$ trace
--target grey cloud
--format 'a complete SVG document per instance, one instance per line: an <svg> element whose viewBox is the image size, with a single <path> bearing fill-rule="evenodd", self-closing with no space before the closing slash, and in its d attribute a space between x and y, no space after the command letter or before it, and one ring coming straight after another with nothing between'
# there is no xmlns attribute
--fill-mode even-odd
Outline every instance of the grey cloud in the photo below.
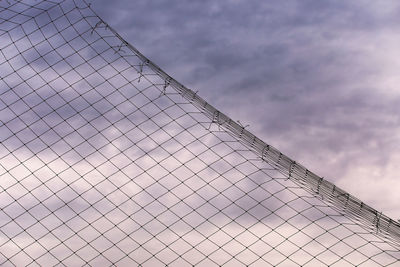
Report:
<svg viewBox="0 0 400 267"><path fill-rule="evenodd" d="M203 130L207 135L194 142L198 128L192 128L194 119L186 115L185 104L179 104L184 111L164 110L170 91L165 95L160 94L160 88L150 87L146 70L139 84L137 69L121 74L131 79L130 85L111 94L109 86L102 86L103 77L96 75L68 90L61 91L67 84L58 77L50 85L60 90L59 94L47 87L36 92L47 99L25 117L26 122L39 115L43 121L31 126L34 135L42 135L42 140L26 144L37 156L26 160L26 168L55 188L61 189L55 195L43 186L30 191L37 197L51 196L45 203L60 216L61 221L51 216L44 223L54 228L66 222L76 226L84 219L94 224L81 234L86 240L100 239L91 245L100 250L108 243L98 233L108 233L109 220L130 232L136 241L156 255L164 245L154 235L168 227L182 236L172 247L179 255L186 252L184 242L196 242L196 235L208 235L213 242L223 245L225 239L235 245L223 246L232 255L245 246L232 239L244 231L243 240L251 239L255 233L265 233L263 244L271 244L279 238L287 238L298 230L287 224L286 219L294 223L325 221L315 205L322 205L320 200L305 192L275 171L260 163L257 158L236 141L234 147L220 143L221 139L233 143L234 139L214 125L209 125L212 133ZM320 151L326 152L325 159L340 150L354 157L360 157L360 148L375 138L386 138L387 134L376 130L362 131L379 123L390 129L395 122L386 115L394 108L389 108L375 120L367 120L370 111L383 106L373 89L362 84L354 85L348 68L338 70L333 65L358 65L365 53L356 54L354 62L345 58L353 53L352 47L330 46L332 40L328 38L313 38L319 24L328 23L330 29L337 27L338 21L321 16L311 19L292 19L292 15L309 9L317 13L336 4L316 6L311 0L300 7L298 2L292 2L282 10L280 4L267 5L244 1L234 1L208 6L209 2L187 6L173 2L140 2L126 18L144 22L156 30L139 34L139 41L151 37L142 43L161 61L191 83L202 85L202 94L210 96L222 110L241 118L247 118L258 112L253 118L263 120L258 129L268 133L267 137L294 154L301 150L307 153L321 145ZM23 182L27 180L15 159L10 156L1 158L3 167ZM298 210L296 199L315 204L307 210ZM340 166L347 171L348 156L338 152ZM2 145L15 148L21 145L16 138L9 138ZM303 232L316 237L320 234L315 223ZM33 154L23 150L13 153L20 161ZM89 261L98 253L79 251L78 255ZM17 120L6 124L15 131L25 123ZM19 192L9 185L8 192L15 198L29 191ZM69 221L71 213L87 208L75 221ZM223 264L223 250L209 256ZM107 198L119 203L116 217L108 213L115 207ZM72 84L76 78L77 73L61 75ZM66 72L70 67L64 62L57 68L60 74ZM96 50L81 52L84 58L96 55ZM213 123L197 114L202 126ZM163 241L169 244L177 241L172 234ZM124 63L114 61L113 66L122 71ZM360 122L355 123L347 116L353 112ZM8 120L8 109L0 113L1 119ZM271 229L259 221L267 221L276 236L269 236ZM18 217L7 205L8 217ZM108 79L115 88L120 88L120 82ZM125 102L127 93L134 101L135 105ZM98 57L91 65L106 64ZM59 74L44 76L48 83ZM145 252L134 258L145 262ZM5 231L13 234L14 225L10 224ZM262 24L268 31L251 28ZM265 167L266 175L254 171ZM120 57L114 50L107 57ZM59 234L64 237L69 229L62 229ZM65 249L58 255L63 257L70 252ZM152 139L163 143L161 150ZM124 218L130 218L125 225L119 224ZM232 37L230 31L236 27L237 34ZM243 154L248 152L251 157L242 160ZM155 123L164 123L162 132ZM361 68L360 75L372 70ZM357 137L353 132L361 132L362 140ZM131 94L141 90L140 98ZM289 246L280 249L290 254ZM13 96L2 98L11 103ZM202 18L210 19L210 23L202 23ZM98 38L95 32L86 38ZM56 39L55 44L62 44L63 39ZM69 59L69 63L74 64L80 60ZM99 93L89 93L94 86ZM107 45L99 44L96 48L100 50ZM359 91L366 92L362 98L358 96ZM112 70L105 70L103 75L109 75ZM108 0L103 7L112 7ZM111 196L114 189L120 194ZM33 209L27 203L24 209ZM220 93L213 84L222 88ZM146 113L136 111L137 106ZM74 91L85 92L78 96ZM109 101L99 101L103 96ZM43 210L36 213L40 218ZM332 81L341 81L333 86ZM51 170L60 170L57 175ZM240 111L238 102L244 107ZM95 206L89 208L88 201ZM336 225L330 221L325 225ZM148 8L152 13L143 12ZM56 127L54 121L61 122ZM203 154L204 149L211 153ZM132 28L127 25L121 29ZM382 164L390 159L384 158Z"/></svg>
<svg viewBox="0 0 400 267"><path fill-rule="evenodd" d="M177 1L121 2L113 6L104 0L95 7L103 18L119 31L129 41L185 85L200 90L199 94L216 106L233 117L251 124L251 129L266 141L277 147L319 174L335 181L346 179L365 179L370 183L372 178L350 177L351 169L375 167L383 171L393 164L399 142L397 126L398 95L395 88L386 87L385 80L395 77L389 68L396 65L395 54L399 6L394 0L380 3L367 1L309 1L276 2L234 1L190 3L183 4ZM375 191L372 186L363 194L367 202L376 203L378 209L385 210L387 200L381 201L368 192ZM396 183L396 175L387 171L388 179ZM393 199L391 206L398 201ZM398 212L392 215L398 217Z"/></svg>

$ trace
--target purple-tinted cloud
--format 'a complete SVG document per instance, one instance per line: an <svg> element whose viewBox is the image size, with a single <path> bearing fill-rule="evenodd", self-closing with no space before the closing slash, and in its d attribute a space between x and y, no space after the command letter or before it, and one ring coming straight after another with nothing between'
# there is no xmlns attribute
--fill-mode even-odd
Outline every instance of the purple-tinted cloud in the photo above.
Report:
<svg viewBox="0 0 400 267"><path fill-rule="evenodd" d="M135 263L153 266L160 264L213 264L235 266L255 264L300 264L348 260L355 264L374 259L390 263L396 260L396 254L381 246L387 243L372 242L380 233L378 212L368 230L342 216L350 206L334 209L321 200L320 184L311 184L308 191L269 165L237 139L237 135L220 128L219 112L212 120L192 105L194 100L185 99L162 80L96 17L81 17L81 13L92 15L86 7L70 9L74 1L67 1L36 20L30 20L21 26L17 22L14 30L0 35L7 48L1 50L1 135L0 152L1 244L1 262L26 265L35 259L38 263L76 265L87 263L94 265L115 264L130 266ZM355 52L360 42L358 37L350 44L337 44L337 37L327 36L323 31L339 30L347 35L342 20L354 21L349 33L366 32L365 24L374 31L381 28L375 20L363 15L374 11L357 14L351 11L360 7L356 4L315 3L259 4L237 1L185 5L160 1L136 3L135 10L129 2L118 12L122 29L130 30L122 14L129 14L140 26L138 38L146 45L142 51L159 62L175 76L198 88L214 104L246 125L250 121L263 120L254 131L271 144L306 161L323 152L320 162L328 162L325 168L316 166L336 177L355 175L379 176L379 170L368 165L376 164L389 173L395 170L392 159L376 153L377 146L390 149L396 137L379 143L372 140L387 137L387 132L379 131L376 125L387 131L397 118L388 116L392 112L396 98L392 92L385 96L376 93L376 79L354 81L353 76L375 73L374 66L364 67L366 50ZM53 25L25 38L22 28L34 30L37 23ZM334 190L326 201L345 199L345 194L336 195ZM352 249L368 245L363 255ZM384 111L372 118L372 111L378 108ZM21 8L26 4L16 1L9 3ZM362 157L361 148L371 152L367 157ZM357 180L354 187L365 191ZM334 165L340 165L343 170L335 172ZM366 212L361 203L359 213ZM11 12L7 8L3 17ZM380 62L378 57L370 60Z"/></svg>
<svg viewBox="0 0 400 267"><path fill-rule="evenodd" d="M397 109L399 98L397 86L398 80L396 70L400 63L396 58L397 44L400 37L397 33L399 4L393 1L369 4L364 1L289 1L285 2L207 1L183 4L177 1L144 1L111 3L107 1L101 1L94 7L104 20L117 29L125 38L181 82L191 88L196 88L202 96L232 117L251 124L251 130L263 139L318 173L395 218L400 216L397 204L400 200L393 190L400 183L394 170L398 156L399 136L397 127L399 120Z"/></svg>

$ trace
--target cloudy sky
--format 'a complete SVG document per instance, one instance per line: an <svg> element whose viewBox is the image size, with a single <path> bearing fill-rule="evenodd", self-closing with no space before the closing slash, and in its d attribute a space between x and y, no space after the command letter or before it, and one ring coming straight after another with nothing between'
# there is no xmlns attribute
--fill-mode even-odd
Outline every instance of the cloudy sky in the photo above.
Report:
<svg viewBox="0 0 400 267"><path fill-rule="evenodd" d="M325 207L319 197L320 183L307 192L262 162L230 135L219 130L220 117L207 118L187 101L151 71L142 59L132 55L121 42L91 11L71 0L58 5L51 1L33 1L37 7L27 9L26 1L0 1L0 74L0 175L1 231L0 264L9 262L23 266L35 260L40 264L58 261L68 265L117 263L131 267L133 262L154 265L158 263L193 264L249 264L258 260L276 265L290 261L303 265L346 261L354 265L376 260L386 266L398 259L396 252L383 247L374 234L380 233L380 217L375 217L373 234L356 223L344 223L340 212ZM96 0L92 6L107 23L168 73L261 138L298 162L393 218L400 218L396 161L400 159L398 150L396 70L397 62L396 5L391 3L308 1L211 1L114 1Z"/></svg>
<svg viewBox="0 0 400 267"><path fill-rule="evenodd" d="M399 125L400 79L398 73L400 65L398 50L400 39L399 19L400 5L397 1L370 1L366 0L348 1L291 0L287 1L208 0L200 1L156 0L118 1L96 0L91 7L129 42L180 82L197 92L210 103L233 118L251 126L247 128L265 141L305 166L395 219L400 218L400 196L396 189L400 187L400 181L397 170L400 163L400 134Z"/></svg>

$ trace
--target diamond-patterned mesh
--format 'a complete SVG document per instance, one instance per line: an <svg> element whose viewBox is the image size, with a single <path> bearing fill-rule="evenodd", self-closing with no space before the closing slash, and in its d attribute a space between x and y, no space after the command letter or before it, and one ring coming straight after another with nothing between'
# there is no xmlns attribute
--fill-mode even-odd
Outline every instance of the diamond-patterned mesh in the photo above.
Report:
<svg viewBox="0 0 400 267"><path fill-rule="evenodd" d="M399 224L309 171L263 142L169 76L118 35L116 31L97 16L86 2L79 0L42 0L4 1L0 3L0 265L5 266L112 266L400 266L400 228Z"/></svg>

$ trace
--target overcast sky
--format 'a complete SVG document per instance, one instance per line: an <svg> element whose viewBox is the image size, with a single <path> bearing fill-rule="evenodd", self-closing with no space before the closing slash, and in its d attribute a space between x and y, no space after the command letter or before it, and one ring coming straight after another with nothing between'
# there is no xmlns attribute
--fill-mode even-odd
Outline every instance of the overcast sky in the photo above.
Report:
<svg viewBox="0 0 400 267"><path fill-rule="evenodd" d="M189 99L183 100L166 82L158 77L115 36L81 1L34 1L36 7L27 8L27 1L0 1L1 10L0 35L0 174L1 232L8 241L0 245L0 264L28 265L34 259L39 264L59 261L68 265L84 264L101 265L114 263L130 266L135 263L144 265L197 263L239 266L265 261L275 265L291 262L301 265L323 263L327 265L347 263L357 265L371 261L387 265L398 258L378 237L386 233L377 214L369 229L360 222L344 221L340 210L326 208L319 184L310 185L309 192L264 164L229 135L220 130L220 116L214 112L212 120L194 111ZM93 0L92 6L109 25L168 73L265 141L316 173L333 182L378 210L396 219L400 218L397 169L400 158L397 103L400 99L397 88L397 6L387 1L382 5L366 1L263 1L235 0L201 1L155 0L115 1ZM338 191L337 200L346 197Z"/></svg>
<svg viewBox="0 0 400 267"><path fill-rule="evenodd" d="M251 126L247 128L265 141L310 169L341 187L377 209L396 219L400 218L400 195L397 191L400 185L397 168L400 164L400 151L399 109L400 95L399 83L400 7L399 1L344 1L297 0L289 1L208 0L198 1L158 0L116 1L96 0L92 6L96 12L128 41L172 76L188 87L196 91L210 103L236 120Z"/></svg>

